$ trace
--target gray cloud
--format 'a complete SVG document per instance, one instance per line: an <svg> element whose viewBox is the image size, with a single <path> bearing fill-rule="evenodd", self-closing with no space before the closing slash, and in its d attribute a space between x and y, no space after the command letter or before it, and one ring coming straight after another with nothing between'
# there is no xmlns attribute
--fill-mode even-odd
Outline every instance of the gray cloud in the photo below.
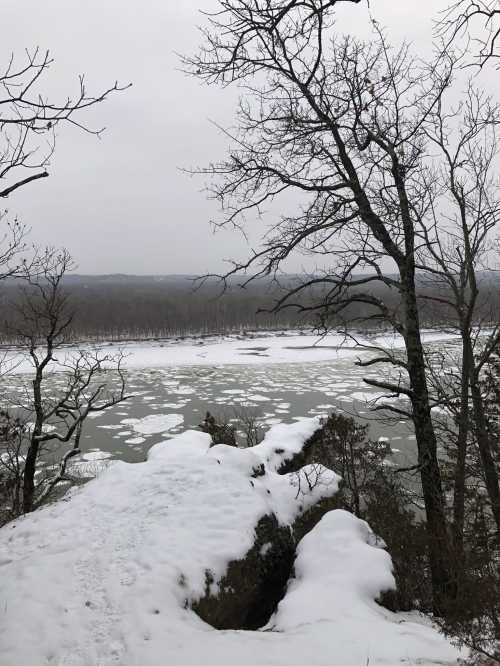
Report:
<svg viewBox="0 0 500 666"><path fill-rule="evenodd" d="M2 13L0 59L5 62L11 50L17 53L37 45L51 50L55 61L44 88L55 95L74 90L76 75L85 71L89 88L98 90L117 80L123 83L133 82L133 87L101 104L87 117L89 124L108 127L101 140L69 128L59 133L57 150L50 168L51 177L21 190L7 203L32 228L34 241L66 246L78 262L80 273L191 273L220 269L223 257L245 256L246 246L238 233L224 232L214 236L207 221L217 211L200 190L204 182L181 173L179 167L200 164L222 157L228 142L209 122L209 117L226 126L231 123L235 92L203 86L179 72L176 52L192 52L200 39L195 26L202 21L196 10L213 8L215 0L145 0L49 0L45 4L34 0L2 0ZM393 42L403 38L414 40L416 48L425 52L431 48L431 21L447 2L371 0L371 11L382 24L386 24ZM350 6L339 11L338 30L369 34L367 7ZM250 236L256 238L262 226L255 224ZM298 269L303 261L298 259L291 269Z"/></svg>

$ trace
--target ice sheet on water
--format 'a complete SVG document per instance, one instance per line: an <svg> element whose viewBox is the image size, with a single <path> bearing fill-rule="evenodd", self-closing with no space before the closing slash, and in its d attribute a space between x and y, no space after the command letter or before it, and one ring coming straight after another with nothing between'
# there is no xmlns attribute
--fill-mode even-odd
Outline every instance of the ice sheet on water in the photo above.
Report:
<svg viewBox="0 0 500 666"><path fill-rule="evenodd" d="M181 343L177 341L155 342L138 342L107 346L106 351L112 354L114 350L122 349L126 352L123 364L124 369L144 369L180 366L192 366L205 365L218 367L229 364L252 365L275 363L299 363L341 359L357 357L366 352L352 341L346 341L343 335L332 333L322 339L315 335L286 335L266 334L261 337L267 348L266 355L242 353L242 341L230 336L213 338L205 344L201 353L199 345L191 342ZM29 357L24 353L14 350L7 353L6 362L13 362L13 372L18 374L30 372L32 367ZM376 345L400 348L403 344L400 337L392 335L381 335L369 338L365 341ZM437 341L453 339L457 336L441 331L428 331L423 334L424 341ZM66 352L68 358L75 352L69 347ZM247 352L256 344L249 341ZM58 370L57 362L52 369ZM96 347L89 344L89 348Z"/></svg>
<svg viewBox="0 0 500 666"><path fill-rule="evenodd" d="M123 419L120 424L131 425L134 431L144 435L162 433L173 429L180 425L184 422L184 418L182 414L154 414L143 417L142 419L137 418Z"/></svg>
<svg viewBox="0 0 500 666"><path fill-rule="evenodd" d="M92 450L85 453L81 455L81 460L85 462L93 462L105 460L109 459L113 456L111 453L99 450Z"/></svg>

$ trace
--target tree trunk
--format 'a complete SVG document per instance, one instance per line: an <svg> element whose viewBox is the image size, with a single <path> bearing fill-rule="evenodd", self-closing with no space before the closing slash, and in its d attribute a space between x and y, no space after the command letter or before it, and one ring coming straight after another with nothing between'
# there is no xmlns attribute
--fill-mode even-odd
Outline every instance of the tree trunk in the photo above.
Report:
<svg viewBox="0 0 500 666"><path fill-rule="evenodd" d="M475 373L472 369L470 376L470 384L476 437L487 491L491 504L491 508L497 529L497 536L500 536L500 489L498 475L494 459L491 448L491 444L487 426L487 421L484 408L484 402L481 394L481 390Z"/></svg>
<svg viewBox="0 0 500 666"><path fill-rule="evenodd" d="M33 400L36 417L26 458L24 470L23 489L23 512L28 513L32 511L34 506L35 484L35 477L37 461L39 449L39 442L37 438L42 432L44 419L41 390L44 365L37 365L36 373L33 382ZM46 358L51 359L51 348Z"/></svg>
<svg viewBox="0 0 500 666"><path fill-rule="evenodd" d="M463 567L464 547L463 539L465 507L465 483L467 440L470 429L469 416L469 379L470 369L469 358L466 352L466 344L463 339L462 345L463 349L462 358L461 385L460 410L458 421L457 455L454 478L453 513L453 537L455 572L456 581L459 586Z"/></svg>
<svg viewBox="0 0 500 666"><path fill-rule="evenodd" d="M361 517L361 513L360 506L361 505L359 488L358 486L356 472L356 466L354 454L353 447L352 443L349 444L349 464L351 472L351 489L353 494L354 506L354 512L357 518Z"/></svg>
<svg viewBox="0 0 500 666"><path fill-rule="evenodd" d="M403 295L405 303L405 340L409 377L413 396L412 401L413 416L426 517L433 596L434 612L438 615L444 615L454 596L454 587L450 557L451 551L446 519L444 499L437 453L437 442L431 416L425 366L425 359L420 334L420 326L413 277L403 276L406 288Z"/></svg>
<svg viewBox="0 0 500 666"><path fill-rule="evenodd" d="M23 512L28 513L33 510L35 486L34 482L39 445L37 441L32 439L27 454L24 468L23 491Z"/></svg>

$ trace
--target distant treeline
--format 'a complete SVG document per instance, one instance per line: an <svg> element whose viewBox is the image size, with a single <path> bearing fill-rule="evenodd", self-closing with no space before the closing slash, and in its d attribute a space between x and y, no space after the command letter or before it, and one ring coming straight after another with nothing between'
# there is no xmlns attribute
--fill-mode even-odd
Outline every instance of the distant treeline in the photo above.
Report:
<svg viewBox="0 0 500 666"><path fill-rule="evenodd" d="M238 279L230 282L223 294L221 284L213 280L200 286L187 276L71 276L66 277L64 286L69 308L74 314L72 329L73 339L114 340L177 337L192 335L207 335L256 330L268 330L311 326L317 322L314 312L299 312L294 307L275 313L270 312L277 299L288 289L298 284L299 277L289 276L278 286L274 281L261 279L241 289ZM14 329L19 318L16 307L21 298L19 282L4 280L0 287L0 301L3 313L0 340L4 345L18 342ZM447 295L438 285L421 285L421 317L425 326L448 326L453 320L453 313L440 302ZM500 311L500 280L489 277L483 281L481 315L485 321L498 318ZM372 284L370 291L378 294L391 309L399 309L399 296L397 291L381 285L375 289ZM365 303L356 303L332 321L340 325L343 319L355 320L370 311ZM327 292L322 288L317 288L301 295L299 304L323 303ZM428 297L433 295L441 297L438 304ZM378 322L375 318L369 325L375 328Z"/></svg>
<svg viewBox="0 0 500 666"><path fill-rule="evenodd" d="M214 281L201 286L186 276L145 277L125 276L70 276L65 279L64 289L68 302L68 307L73 313L72 334L75 339L139 339L238 332L243 330L288 328L306 324L304 317L298 317L296 312L288 311L276 314L257 311L272 308L279 289L268 281L252 284L243 290L233 282L221 296L222 286ZM0 299L5 325L1 327L1 343L17 342L13 330L19 317L16 306L21 298L19 283L4 281L0 286Z"/></svg>

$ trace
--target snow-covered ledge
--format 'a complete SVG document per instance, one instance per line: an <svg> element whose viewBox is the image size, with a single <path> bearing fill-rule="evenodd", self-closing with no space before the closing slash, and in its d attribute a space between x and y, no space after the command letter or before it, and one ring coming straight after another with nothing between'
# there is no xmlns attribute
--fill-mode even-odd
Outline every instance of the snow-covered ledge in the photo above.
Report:
<svg viewBox="0 0 500 666"><path fill-rule="evenodd" d="M255 544L255 528L265 516L279 529L289 531L297 517L337 490L338 476L323 468L307 468L299 474L278 475L283 458L299 451L318 425L313 419L271 429L263 444L246 451L223 446L211 447L208 435L191 430L152 449L145 464L116 463L84 487L73 491L69 498L0 529L1 616L0 661L1 666L109 666L141 666L213 664L220 666L281 666L307 663L312 666L419 663L455 664L456 652L436 631L413 616L393 614L374 603L381 591L393 585L389 555L372 544L373 536L365 523L342 511L329 512L298 546L294 578L265 631L217 631L199 618L190 606L208 593L216 597L231 562L242 561ZM265 542L258 550L264 556L268 550Z"/></svg>

